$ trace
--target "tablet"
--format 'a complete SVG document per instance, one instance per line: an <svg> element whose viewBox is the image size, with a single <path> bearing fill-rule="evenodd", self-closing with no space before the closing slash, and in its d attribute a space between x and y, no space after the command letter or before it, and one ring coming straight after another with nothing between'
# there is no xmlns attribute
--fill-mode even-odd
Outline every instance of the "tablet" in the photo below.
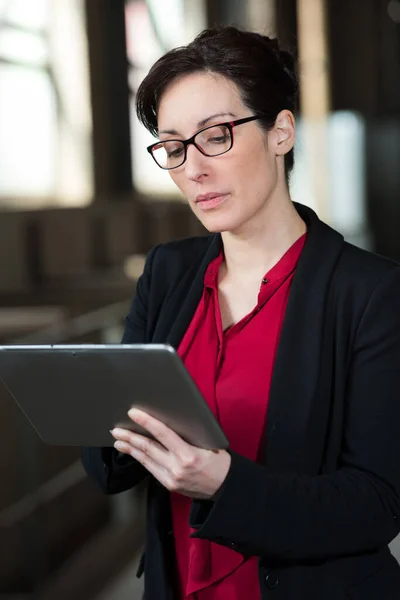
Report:
<svg viewBox="0 0 400 600"><path fill-rule="evenodd" d="M115 441L109 431L115 427L127 428L142 433L147 433L128 418L127 412L132 406L141 409L163 422L190 444L207 449L227 449L228 441L213 414L175 350L171 346L162 344L120 345L22 345L0 346L0 380L34 427L41 439L47 444L71 446L112 446Z"/></svg>

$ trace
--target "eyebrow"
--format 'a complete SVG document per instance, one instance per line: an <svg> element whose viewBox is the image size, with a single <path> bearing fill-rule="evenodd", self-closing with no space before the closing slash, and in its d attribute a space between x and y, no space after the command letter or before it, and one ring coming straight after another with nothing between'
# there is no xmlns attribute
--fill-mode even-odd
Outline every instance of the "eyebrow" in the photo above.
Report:
<svg viewBox="0 0 400 600"><path fill-rule="evenodd" d="M197 127L200 129L205 126L208 122L218 117L223 117L228 116L235 117L236 115L230 112L219 112L221 113L216 113L198 122ZM160 134L164 134L179 135L179 134L176 130L172 129L167 129L169 130L161 130L158 132L160 136Z"/></svg>

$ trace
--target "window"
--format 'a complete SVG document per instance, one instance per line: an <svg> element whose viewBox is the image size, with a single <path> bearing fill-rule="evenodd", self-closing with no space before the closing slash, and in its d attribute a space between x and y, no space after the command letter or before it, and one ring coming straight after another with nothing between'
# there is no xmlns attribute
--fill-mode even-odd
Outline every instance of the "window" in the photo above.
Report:
<svg viewBox="0 0 400 600"><path fill-rule="evenodd" d="M91 127L90 100L84 13L84 1L78 0L0 0L0 207L30 209L48 206L82 206L89 202L93 194L91 152Z"/></svg>
<svg viewBox="0 0 400 600"><path fill-rule="evenodd" d="M201 30L205 27L205 8L202 0L150 0L127 0L126 7L127 54L131 66L129 79L131 92L131 127L132 153L134 185L139 191L171 200L171 196L177 196L177 191L168 174L159 169L146 150L146 146L155 141L152 135L138 122L135 111L135 94L140 83L152 65L160 56L173 47L188 43Z"/></svg>

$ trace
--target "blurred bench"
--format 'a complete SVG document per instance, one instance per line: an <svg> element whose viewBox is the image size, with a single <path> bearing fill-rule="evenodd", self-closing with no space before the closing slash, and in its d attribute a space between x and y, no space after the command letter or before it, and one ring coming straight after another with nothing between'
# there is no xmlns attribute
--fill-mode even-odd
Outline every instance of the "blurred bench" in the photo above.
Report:
<svg viewBox="0 0 400 600"><path fill-rule="evenodd" d="M130 560L143 540L142 517L135 509L135 492L129 492L116 498L104 497L87 478L80 463L79 448L49 447L42 442L4 388L0 384L0 422L3 426L0 441L0 476L3 483L0 492L0 598L16 594L26 597L88 599L90 590L100 591L99 584L103 584ZM59 308L0 308L0 335L3 344L7 338L14 343L43 343L120 342L124 317L128 311L130 300L120 302L71 318L66 318L66 311Z"/></svg>
<svg viewBox="0 0 400 600"><path fill-rule="evenodd" d="M59 307L33 306L27 306L25 307L0 307L0 340L10 340L16 337L21 337L30 333L49 327L53 327L60 324L65 321L67 315L66 311Z"/></svg>

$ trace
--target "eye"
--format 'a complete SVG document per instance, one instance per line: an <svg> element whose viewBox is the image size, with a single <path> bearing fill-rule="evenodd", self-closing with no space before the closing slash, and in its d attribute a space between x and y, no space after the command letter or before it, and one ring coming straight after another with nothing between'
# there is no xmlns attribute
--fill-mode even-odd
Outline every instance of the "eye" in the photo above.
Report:
<svg viewBox="0 0 400 600"><path fill-rule="evenodd" d="M207 143L217 144L226 143L227 139L228 141L228 136L225 134L222 134L218 135L213 135L207 138Z"/></svg>
<svg viewBox="0 0 400 600"><path fill-rule="evenodd" d="M168 158L176 158L181 156L183 151L183 147L181 146L173 150L168 150L167 148L167 154Z"/></svg>
<svg viewBox="0 0 400 600"><path fill-rule="evenodd" d="M163 146L168 158L177 158L181 156L184 150L184 146L180 143L175 141L176 142L167 142L163 144Z"/></svg>
<svg viewBox="0 0 400 600"><path fill-rule="evenodd" d="M222 126L216 126L205 130L200 134L200 138L203 144L210 145L226 145L230 139L230 135L229 131L226 127Z"/></svg>

